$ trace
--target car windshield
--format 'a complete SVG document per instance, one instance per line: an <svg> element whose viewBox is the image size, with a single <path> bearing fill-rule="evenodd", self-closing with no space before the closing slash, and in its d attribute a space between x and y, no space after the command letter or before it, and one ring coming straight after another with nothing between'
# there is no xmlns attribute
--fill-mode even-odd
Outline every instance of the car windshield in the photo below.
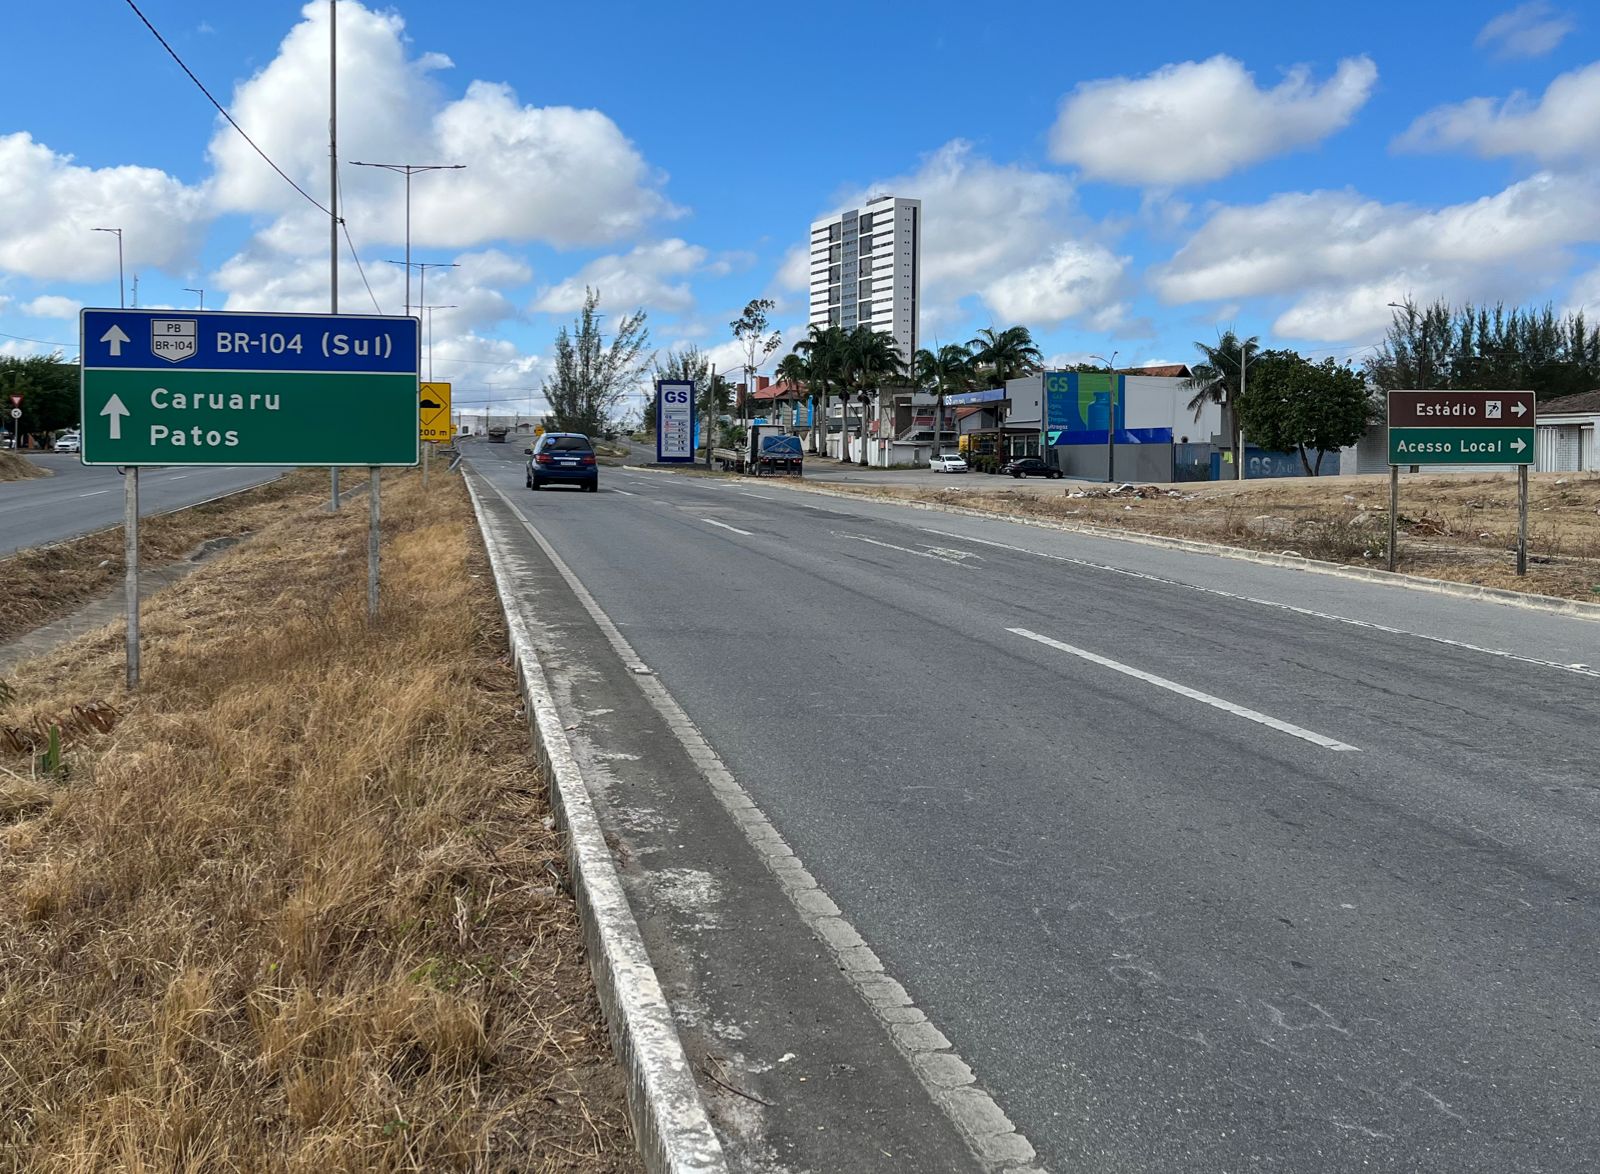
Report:
<svg viewBox="0 0 1600 1174"><path fill-rule="evenodd" d="M586 452L591 450L591 443L586 437L576 436L559 436L551 439L545 446L547 450L570 452Z"/></svg>

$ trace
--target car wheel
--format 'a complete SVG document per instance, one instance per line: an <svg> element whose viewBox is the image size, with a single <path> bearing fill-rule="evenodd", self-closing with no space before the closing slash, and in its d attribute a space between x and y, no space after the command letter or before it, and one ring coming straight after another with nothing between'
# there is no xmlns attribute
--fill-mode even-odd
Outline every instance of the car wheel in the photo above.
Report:
<svg viewBox="0 0 1600 1174"><path fill-rule="evenodd" d="M1023 472L1019 470L1012 473L1013 479L1020 479L1024 476Z"/></svg>
<svg viewBox="0 0 1600 1174"><path fill-rule="evenodd" d="M535 478L531 478L529 481L529 488L535 491L542 489L542 480Z"/></svg>
<svg viewBox="0 0 1600 1174"><path fill-rule="evenodd" d="M598 482L596 481L586 485L586 490L589 492L598 492Z"/></svg>

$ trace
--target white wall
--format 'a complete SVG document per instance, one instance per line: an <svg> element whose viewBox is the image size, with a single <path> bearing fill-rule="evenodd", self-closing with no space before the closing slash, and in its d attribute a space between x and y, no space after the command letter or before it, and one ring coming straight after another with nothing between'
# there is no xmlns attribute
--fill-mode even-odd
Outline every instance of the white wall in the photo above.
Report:
<svg viewBox="0 0 1600 1174"><path fill-rule="evenodd" d="M1222 410L1220 405L1208 402L1203 405L1198 421L1187 405L1194 392L1185 385L1187 380L1176 377L1125 376L1124 381L1126 401L1124 426L1130 429L1153 428L1172 428L1174 442L1186 435L1191 443L1205 443L1222 430Z"/></svg>

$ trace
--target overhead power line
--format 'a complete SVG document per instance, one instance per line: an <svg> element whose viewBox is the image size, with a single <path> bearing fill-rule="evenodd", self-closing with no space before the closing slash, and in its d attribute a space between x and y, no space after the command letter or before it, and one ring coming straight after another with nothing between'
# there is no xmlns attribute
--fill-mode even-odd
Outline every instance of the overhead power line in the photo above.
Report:
<svg viewBox="0 0 1600 1174"><path fill-rule="evenodd" d="M339 217L338 221L343 231L360 276L378 314L382 315L381 309L366 275L344 217ZM343 205L342 174L336 168L335 172L339 201Z"/></svg>
<svg viewBox="0 0 1600 1174"><path fill-rule="evenodd" d="M332 215L327 208L308 193L276 164L250 137L210 92L139 8L133 0L125 0L129 7L190 79L225 119L272 169L311 204L326 215Z"/></svg>

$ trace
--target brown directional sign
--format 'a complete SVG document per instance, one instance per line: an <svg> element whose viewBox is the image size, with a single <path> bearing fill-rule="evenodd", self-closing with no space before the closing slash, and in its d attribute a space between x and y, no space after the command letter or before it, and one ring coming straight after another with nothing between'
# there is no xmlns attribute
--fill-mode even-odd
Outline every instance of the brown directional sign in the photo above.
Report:
<svg viewBox="0 0 1600 1174"><path fill-rule="evenodd" d="M1536 406L1534 391L1481 391L1441 390L1437 391L1391 391L1388 395L1388 423L1390 428L1530 428L1534 426Z"/></svg>

